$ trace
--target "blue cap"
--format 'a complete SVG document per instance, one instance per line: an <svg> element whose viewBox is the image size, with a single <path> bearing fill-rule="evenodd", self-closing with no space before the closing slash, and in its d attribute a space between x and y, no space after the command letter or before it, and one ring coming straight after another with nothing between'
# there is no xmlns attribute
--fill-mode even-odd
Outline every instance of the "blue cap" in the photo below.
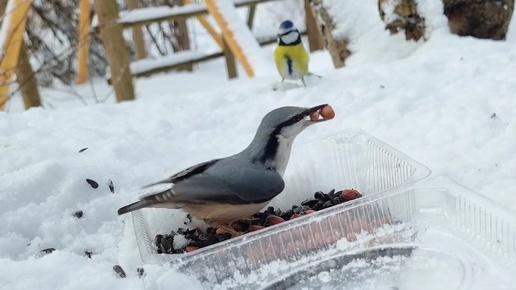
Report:
<svg viewBox="0 0 516 290"><path fill-rule="evenodd" d="M289 20L287 20L282 22L279 28L281 30L288 30L293 28L294 26L293 22Z"/></svg>
<svg viewBox="0 0 516 290"><path fill-rule="evenodd" d="M282 34L296 29L292 21L288 20L282 22L279 28L278 34Z"/></svg>

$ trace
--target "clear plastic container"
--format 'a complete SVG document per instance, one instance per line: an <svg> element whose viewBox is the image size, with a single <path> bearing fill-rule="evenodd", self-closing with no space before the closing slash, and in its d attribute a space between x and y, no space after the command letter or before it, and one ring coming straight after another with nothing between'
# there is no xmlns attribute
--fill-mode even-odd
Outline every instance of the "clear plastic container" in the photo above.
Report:
<svg viewBox="0 0 516 290"><path fill-rule="evenodd" d="M516 281L516 213L484 197L473 191L442 178L436 178L416 183L415 187L403 187L368 196L270 227L266 229L228 240L177 258L170 265L171 269L159 278L145 281L148 288L157 289L168 289L178 271L195 277L208 288L217 289L304 289L430 289L513 289Z"/></svg>
<svg viewBox="0 0 516 290"><path fill-rule="evenodd" d="M348 129L328 135L300 142L294 144L288 166L285 173L285 190L269 204L276 207L289 208L294 204L298 204L310 197L317 191L327 192L332 189L354 188L360 191L363 195L367 196L397 187L407 186L430 175L431 171L426 167L392 147L359 129ZM183 225L181 215L186 215L179 210L161 209L143 209L131 213L140 253L143 261L148 264L160 264L187 256L196 256L197 252L177 255L163 254L158 254L153 244L156 234L167 234Z"/></svg>

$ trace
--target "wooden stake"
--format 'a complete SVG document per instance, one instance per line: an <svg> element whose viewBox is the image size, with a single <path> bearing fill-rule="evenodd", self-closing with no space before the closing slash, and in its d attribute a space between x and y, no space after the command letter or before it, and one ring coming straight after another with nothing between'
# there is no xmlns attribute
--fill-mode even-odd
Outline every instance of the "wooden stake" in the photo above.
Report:
<svg viewBox="0 0 516 290"><path fill-rule="evenodd" d="M87 82L89 73L88 74L89 54L89 43L90 21L90 15L91 9L89 0L81 0L80 3L79 28L79 39L78 44L79 48L78 53L78 62L77 83L82 84Z"/></svg>
<svg viewBox="0 0 516 290"><path fill-rule="evenodd" d="M231 79L235 78L238 76L237 71L235 58L229 47L225 41L224 42L225 46L223 49L223 53L225 57L226 61L227 70L228 78Z"/></svg>
<svg viewBox="0 0 516 290"><path fill-rule="evenodd" d="M187 19L180 19L175 21L174 20L175 27L177 30L175 34L179 44L181 50L190 50L190 42L187 23ZM183 6L185 2L182 0L176 0L175 3L179 6ZM187 66L187 71L191 71L193 70L193 66L189 65L191 66Z"/></svg>
<svg viewBox="0 0 516 290"><path fill-rule="evenodd" d="M137 60L138 59L143 59L147 57L146 42L145 42L141 24L132 27L132 36ZM129 9L130 10L140 8L139 1L140 0L127 0L127 5Z"/></svg>
<svg viewBox="0 0 516 290"><path fill-rule="evenodd" d="M37 80L34 74L30 61L27 49L25 42L22 42L19 55L19 60L16 71L17 81L20 88L20 92L26 109L33 107L37 107L41 106L41 102L39 90Z"/></svg>
<svg viewBox="0 0 516 290"><path fill-rule="evenodd" d="M117 102L135 99L133 81L130 69L130 61L129 54L123 36L123 28L118 22L118 5L116 0L95 0L94 3L98 16L101 35L105 50L106 57L110 68L112 83L115 91Z"/></svg>
<svg viewBox="0 0 516 290"><path fill-rule="evenodd" d="M249 28L252 29L253 25L254 19L256 8L256 3L249 5L249 9L247 23Z"/></svg>
<svg viewBox="0 0 516 290"><path fill-rule="evenodd" d="M9 98L10 85L13 80L14 74L17 67L21 45L23 41L23 36L25 29L28 11L32 2L31 0L9 0L4 15L9 15L2 23L0 30L0 35L5 35L6 37L0 45L0 51L4 52L0 60L0 111L4 110Z"/></svg>
<svg viewBox="0 0 516 290"><path fill-rule="evenodd" d="M310 52L324 49L324 40L321 34L317 25L316 19L310 4L310 0L304 0L305 16L308 40L309 40L309 48Z"/></svg>

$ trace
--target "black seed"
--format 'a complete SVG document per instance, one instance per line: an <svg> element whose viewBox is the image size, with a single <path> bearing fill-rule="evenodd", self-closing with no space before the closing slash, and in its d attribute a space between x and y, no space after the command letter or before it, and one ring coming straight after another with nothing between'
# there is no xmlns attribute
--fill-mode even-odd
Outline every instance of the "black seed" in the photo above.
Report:
<svg viewBox="0 0 516 290"><path fill-rule="evenodd" d="M80 210L76 211L73 215L75 217L79 219L83 217L84 214L82 210Z"/></svg>
<svg viewBox="0 0 516 290"><path fill-rule="evenodd" d="M203 242L202 242L199 240L194 240L190 241L187 245L189 246L193 246L202 247L203 246Z"/></svg>
<svg viewBox="0 0 516 290"><path fill-rule="evenodd" d="M77 152L80 153L81 153L88 149L88 147L86 147L81 149Z"/></svg>
<svg viewBox="0 0 516 290"><path fill-rule="evenodd" d="M177 230L177 234L186 234L186 229L184 228L178 228Z"/></svg>
<svg viewBox="0 0 516 290"><path fill-rule="evenodd" d="M300 204L303 206L310 206L310 207L316 204L319 200L317 199L308 199L304 201Z"/></svg>
<svg viewBox="0 0 516 290"><path fill-rule="evenodd" d="M138 277L141 278L144 274L144 268L137 268Z"/></svg>
<svg viewBox="0 0 516 290"><path fill-rule="evenodd" d="M114 265L113 268L113 269L121 278L125 278L126 277L126 273L125 272L122 268L122 267L118 265Z"/></svg>
<svg viewBox="0 0 516 290"><path fill-rule="evenodd" d="M85 250L84 252L87 257L91 259L93 254L94 253L88 250Z"/></svg>
<svg viewBox="0 0 516 290"><path fill-rule="evenodd" d="M317 211L318 210L324 209L323 208L323 202L320 201L312 207L313 209Z"/></svg>
<svg viewBox="0 0 516 290"><path fill-rule="evenodd" d="M208 227L206 231L207 231L207 235L214 235L216 232L216 228L212 227Z"/></svg>
<svg viewBox="0 0 516 290"><path fill-rule="evenodd" d="M336 192L332 195L335 197L340 197L343 191L344 190L340 190Z"/></svg>
<svg viewBox="0 0 516 290"><path fill-rule="evenodd" d="M115 192L114 185L111 179L109 179L108 182L108 186L111 192L113 193Z"/></svg>
<svg viewBox="0 0 516 290"><path fill-rule="evenodd" d="M325 198L324 193L321 191L317 191L319 192L314 193L314 197L319 200L321 201L322 199L324 202Z"/></svg>
<svg viewBox="0 0 516 290"><path fill-rule="evenodd" d="M328 208L334 205L333 204L331 201L332 200L330 200L326 201L323 205L323 208Z"/></svg>
<svg viewBox="0 0 516 290"><path fill-rule="evenodd" d="M47 248L40 251L40 253L44 255L49 254L56 250L55 248Z"/></svg>
<svg viewBox="0 0 516 290"><path fill-rule="evenodd" d="M270 214L273 214L274 212L274 207L270 206L267 208L267 212Z"/></svg>
<svg viewBox="0 0 516 290"><path fill-rule="evenodd" d="M157 246L159 246L161 243L162 238L163 240L163 235L158 234L158 235L155 236L155 240L154 244Z"/></svg>
<svg viewBox="0 0 516 290"><path fill-rule="evenodd" d="M185 236L185 238L191 240L196 241L200 241L200 236L194 232L195 233L187 233Z"/></svg>
<svg viewBox="0 0 516 290"><path fill-rule="evenodd" d="M329 190L331 191L327 193L328 195L333 196L334 196L335 192L335 189L331 189L333 190Z"/></svg>
<svg viewBox="0 0 516 290"><path fill-rule="evenodd" d="M95 181L91 179L86 179L86 181L91 187L95 189L98 188L99 184Z"/></svg>
<svg viewBox="0 0 516 290"><path fill-rule="evenodd" d="M186 218L187 218L190 223L192 220L192 216L189 214L187 214Z"/></svg>
<svg viewBox="0 0 516 290"><path fill-rule="evenodd" d="M161 240L161 245L162 245L164 250L166 253L170 253L172 250L173 249L172 244L173 241L169 241L169 236L166 237Z"/></svg>

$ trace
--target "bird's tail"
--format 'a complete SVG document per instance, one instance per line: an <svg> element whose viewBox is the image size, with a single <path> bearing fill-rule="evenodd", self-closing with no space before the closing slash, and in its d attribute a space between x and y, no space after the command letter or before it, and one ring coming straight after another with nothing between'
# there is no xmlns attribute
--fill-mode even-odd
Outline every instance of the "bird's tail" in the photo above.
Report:
<svg viewBox="0 0 516 290"><path fill-rule="evenodd" d="M162 207L165 202L168 208L178 208L180 207L178 203L179 201L178 197L172 193L173 192L169 189L163 191L151 194L142 198L138 201L132 203L128 205L121 207L118 211L118 215L121 215L127 213L144 208L149 207Z"/></svg>

